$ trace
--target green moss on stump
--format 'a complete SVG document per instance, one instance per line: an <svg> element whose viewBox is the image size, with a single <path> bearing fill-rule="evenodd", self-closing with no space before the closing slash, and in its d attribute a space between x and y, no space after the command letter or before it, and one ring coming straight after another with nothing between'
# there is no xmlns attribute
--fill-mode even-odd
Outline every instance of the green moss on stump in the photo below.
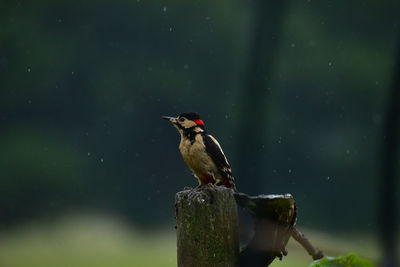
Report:
<svg viewBox="0 0 400 267"><path fill-rule="evenodd" d="M359 258L355 253L354 253L347 254L349 255L334 258L332 257L326 257L322 259L314 261L309 267L373 267L374 265L369 261L368 260Z"/></svg>

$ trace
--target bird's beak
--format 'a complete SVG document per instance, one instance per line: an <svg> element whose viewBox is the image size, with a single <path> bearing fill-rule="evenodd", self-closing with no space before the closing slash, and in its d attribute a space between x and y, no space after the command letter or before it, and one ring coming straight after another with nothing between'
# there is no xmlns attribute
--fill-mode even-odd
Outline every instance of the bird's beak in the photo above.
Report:
<svg viewBox="0 0 400 267"><path fill-rule="evenodd" d="M172 123L175 124L176 124L177 120L177 118L168 116L162 116L163 119L167 120Z"/></svg>

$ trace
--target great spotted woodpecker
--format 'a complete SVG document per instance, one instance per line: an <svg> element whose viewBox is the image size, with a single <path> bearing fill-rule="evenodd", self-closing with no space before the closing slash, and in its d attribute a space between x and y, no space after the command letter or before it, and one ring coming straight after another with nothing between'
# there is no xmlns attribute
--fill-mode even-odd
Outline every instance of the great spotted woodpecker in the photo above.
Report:
<svg viewBox="0 0 400 267"><path fill-rule="evenodd" d="M212 136L206 133L204 127L204 123L198 114L193 112L188 113L184 113L175 118L176 117L163 116L162 118L172 123L178 130L181 136L181 140L179 145L179 149L182 155L184 160L199 182L199 186L208 184L217 185L222 185L237 191L228 161L218 141Z"/></svg>

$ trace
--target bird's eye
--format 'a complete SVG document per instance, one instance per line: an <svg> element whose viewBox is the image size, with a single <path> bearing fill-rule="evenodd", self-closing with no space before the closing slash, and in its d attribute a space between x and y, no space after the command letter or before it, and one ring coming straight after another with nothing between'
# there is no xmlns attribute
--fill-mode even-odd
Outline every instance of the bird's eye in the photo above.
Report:
<svg viewBox="0 0 400 267"><path fill-rule="evenodd" d="M184 117L180 117L179 120L180 121L182 122L186 119Z"/></svg>

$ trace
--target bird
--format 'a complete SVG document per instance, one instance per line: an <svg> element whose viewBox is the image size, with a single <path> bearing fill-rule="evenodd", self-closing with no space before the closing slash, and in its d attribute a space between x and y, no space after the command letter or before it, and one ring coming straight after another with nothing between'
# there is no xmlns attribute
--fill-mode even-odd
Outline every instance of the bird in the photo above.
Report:
<svg viewBox="0 0 400 267"><path fill-rule="evenodd" d="M234 178L228 161L218 141L211 135L206 132L204 123L199 114L195 112L181 113L178 117L162 116L162 118L169 121L179 131L181 139L180 140L179 149L185 162L194 175L198 180L199 186L210 185L224 186L233 189L236 193L237 191Z"/></svg>

